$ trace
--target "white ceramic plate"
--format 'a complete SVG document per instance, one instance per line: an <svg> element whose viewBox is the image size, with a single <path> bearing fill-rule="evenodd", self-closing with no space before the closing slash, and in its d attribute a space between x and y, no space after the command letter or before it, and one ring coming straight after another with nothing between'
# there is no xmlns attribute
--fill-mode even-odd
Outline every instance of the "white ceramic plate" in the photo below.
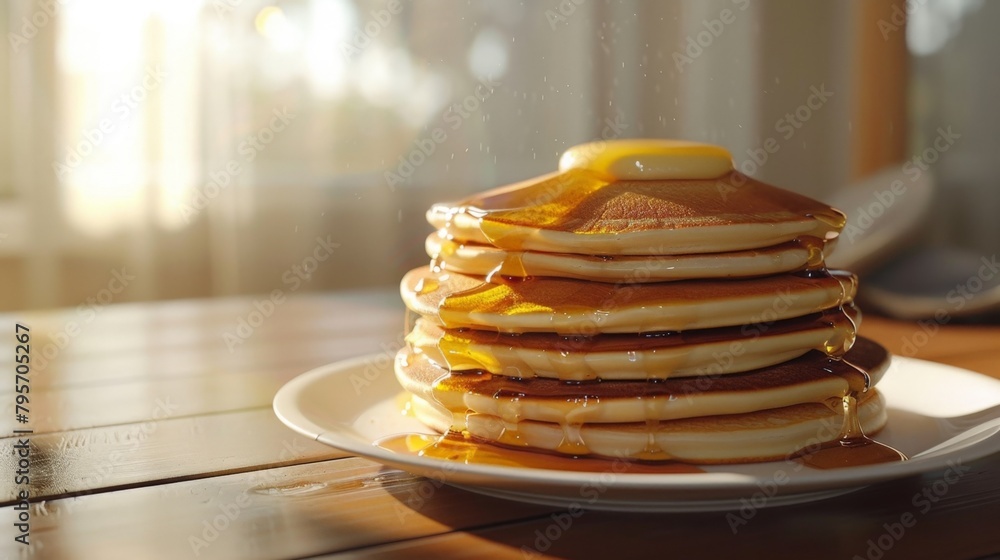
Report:
<svg viewBox="0 0 1000 560"><path fill-rule="evenodd" d="M804 502L846 493L870 484L899 477L932 471L1000 452L1000 381L965 370L925 361L896 357L879 387L889 403L889 424L877 438L912 457L907 462L828 470L814 470L789 461L739 465L708 466L705 473L679 474L636 474L612 471L597 473L467 464L399 454L374 446L372 442L388 436L405 433L431 433L422 424L400 412L401 390L393 373L391 356L379 355L330 364L304 374L287 383L274 397L274 410L281 421L299 433L329 445L411 473L431 477L474 492L533 503L619 511L711 511L737 509L750 502L756 508Z"/></svg>

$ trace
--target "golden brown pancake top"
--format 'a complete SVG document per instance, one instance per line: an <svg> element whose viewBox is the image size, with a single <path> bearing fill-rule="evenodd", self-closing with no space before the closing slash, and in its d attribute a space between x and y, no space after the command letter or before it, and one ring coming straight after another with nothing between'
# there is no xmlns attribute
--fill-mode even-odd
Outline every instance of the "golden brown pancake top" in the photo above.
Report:
<svg viewBox="0 0 1000 560"><path fill-rule="evenodd" d="M583 234L629 232L743 224L765 224L800 221L831 220L833 224L817 223L817 230L834 231L843 226L844 215L829 206L799 194L772 186L734 172L719 178L706 180L626 181L608 182L585 170L571 170L564 173L545 176L482 193L456 203L435 205L429 213L440 223L450 213L464 211L488 222ZM825 232L816 237L825 238Z"/></svg>

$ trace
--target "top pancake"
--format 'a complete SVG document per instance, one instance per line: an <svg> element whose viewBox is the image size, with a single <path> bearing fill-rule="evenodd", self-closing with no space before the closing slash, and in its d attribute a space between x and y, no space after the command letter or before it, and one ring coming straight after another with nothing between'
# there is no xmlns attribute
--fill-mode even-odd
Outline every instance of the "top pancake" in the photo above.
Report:
<svg viewBox="0 0 1000 560"><path fill-rule="evenodd" d="M822 203L732 172L713 179L632 180L611 180L589 169L571 169L483 193L455 203L434 205L426 215L430 223L457 241L489 244L508 251L527 250L592 255L667 255L725 252L769 247L806 235L828 240L835 238L846 220L842 213Z"/></svg>

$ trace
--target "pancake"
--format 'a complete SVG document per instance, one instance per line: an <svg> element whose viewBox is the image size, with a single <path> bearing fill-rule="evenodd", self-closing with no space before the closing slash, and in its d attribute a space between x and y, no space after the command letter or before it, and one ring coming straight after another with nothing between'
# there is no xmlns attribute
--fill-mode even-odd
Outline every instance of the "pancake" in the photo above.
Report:
<svg viewBox="0 0 1000 560"><path fill-rule="evenodd" d="M431 264L408 272L400 284L405 307L419 316L394 362L395 376L410 396L410 411L420 420L472 451L464 459L475 460L474 442L495 443L487 455L511 453L503 446L573 456L591 455L654 461L677 460L694 463L755 462L785 457L812 444L830 443L801 461L818 469L905 459L899 452L866 438L886 424L886 403L875 387L891 363L889 354L877 343L857 337L856 277L848 272L826 270L825 261L845 224L845 215L827 205L734 172L731 155L722 147L674 140L623 140L576 145L563 155L558 172L430 208L426 217L437 230L425 241Z"/></svg>
<svg viewBox="0 0 1000 560"><path fill-rule="evenodd" d="M736 373L760 368L793 359L813 349L822 351L843 347L846 342L855 338L860 315L853 306L764 325L643 334L605 334L586 337L562 336L546 333L505 334L468 329L444 329L423 319L418 320L406 342L437 365L452 371L483 370L493 374L520 378L543 377L574 381L594 380L651 379Z"/></svg>
<svg viewBox="0 0 1000 560"><path fill-rule="evenodd" d="M833 240L845 223L845 216L837 210L816 201L733 172L713 179L609 181L589 169L570 169L566 172L547 175L483 193L455 203L434 205L427 213L428 221L447 236L458 241L486 244L510 251L526 250L591 255L669 255L715 253L770 247L803 236Z"/></svg>
<svg viewBox="0 0 1000 560"><path fill-rule="evenodd" d="M461 243L442 237L440 233L433 233L426 239L425 248L433 263L432 268L472 275L485 276L496 273L509 277L551 276L605 282L612 282L632 276L636 282L651 282L701 278L728 278L760 276L800 270L807 266L819 266L823 263L824 253L832 245L815 238L805 237L774 246L751 250L710 254L635 256L600 256L530 251L507 251L488 245L473 243ZM633 274L638 270L645 273L640 275Z"/></svg>
<svg viewBox="0 0 1000 560"><path fill-rule="evenodd" d="M846 272L819 273L811 276L788 274L741 280L693 280L661 283L611 284L559 278L532 278L501 284L487 282L481 278L453 273L446 274L434 273L427 266L407 272L401 283L402 298L408 308L435 323L450 328L474 328L503 332L554 332L559 334L636 333L672 331L742 325L797 317L840 306L853 300L857 284L856 277Z"/></svg>
<svg viewBox="0 0 1000 560"><path fill-rule="evenodd" d="M573 424L592 423L629 423L745 413L806 403L822 403L875 385L888 367L889 355L883 347L867 339L859 339L844 359L868 372L871 380L866 381L862 373L845 361L831 359L823 353L813 351L799 358L773 366L744 373L713 377L667 379L663 381L613 381L582 383L567 383L552 379L534 378L517 380L484 372L453 374L406 348L400 351L395 362L396 375L404 389L457 415L456 419L467 411L501 417L510 422L525 420Z"/></svg>
<svg viewBox="0 0 1000 560"><path fill-rule="evenodd" d="M466 420L466 433L472 438L505 446L574 455L590 455L641 460L675 460L696 464L713 464L759 462L785 459L791 454L819 443L837 440L841 431L842 414L824 405L812 403L748 413L664 421L654 424L641 423L623 424L586 424L576 427L544 422L521 421L511 430L512 425L498 417L482 414L470 414ZM884 397L875 389L871 389L858 404L858 419L865 433L874 435L886 425L887 415ZM424 424L443 432L450 423L449 417L414 395L411 400L413 414Z"/></svg>

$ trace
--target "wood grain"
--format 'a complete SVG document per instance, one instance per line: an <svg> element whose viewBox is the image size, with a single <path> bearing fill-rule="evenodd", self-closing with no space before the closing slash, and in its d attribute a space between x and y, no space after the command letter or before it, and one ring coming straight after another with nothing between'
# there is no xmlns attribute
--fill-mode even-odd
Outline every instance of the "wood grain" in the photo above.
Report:
<svg viewBox="0 0 1000 560"><path fill-rule="evenodd" d="M33 538L37 558L75 558L84 550L87 558L123 558L128 556L146 559L213 558L292 558L361 547L542 516L555 509L485 497L442 485L361 459L353 458L271 469L51 501L34 505ZM0 557L16 557L18 545L8 538L0 541ZM10 507L0 512L8 520Z"/></svg>
<svg viewBox="0 0 1000 560"><path fill-rule="evenodd" d="M979 461L926 512L920 512L913 497L941 480L941 472L906 478L813 504L760 510L734 535L724 513L640 514L586 512L563 530L551 515L566 511L488 498L376 465L303 438L280 424L269 407L275 391L294 375L322 364L369 353L391 354L401 344L403 313L394 293L376 292L289 299L231 350L222 336L255 308L253 298L110 306L68 342L33 380L32 493L32 546L23 550L9 538L0 540L0 558L128 557L133 558L287 558L327 554L329 558L462 557L476 558L593 557L722 557L738 550L741 558L866 557L868 544L905 513L919 513L918 522L883 558L969 558L1000 551L1000 534L987 527L1000 513L1000 454ZM861 331L896 353L965 367L1000 378L1000 327L945 325L939 328L867 315ZM81 316L75 309L0 316L0 328L17 320L32 323L35 344L45 344ZM10 386L0 386L0 433L11 433ZM14 438L0 438L0 472L12 472ZM0 521L12 518L13 486L0 484ZM221 516L226 527L213 536L205 528ZM0 352L14 353L9 341L0 341ZM545 532L559 535L546 546Z"/></svg>
<svg viewBox="0 0 1000 560"><path fill-rule="evenodd" d="M894 354L964 367L995 377L1000 378L1000 359L988 360L988 356L1000 357L1000 328L992 326L972 325L941 325L931 322L911 322L894 320L872 315L865 315L859 329L860 333L881 343Z"/></svg>
<svg viewBox="0 0 1000 560"><path fill-rule="evenodd" d="M168 418L153 422L53 433L31 438L31 495L40 500L68 494L102 492L111 489L159 483L166 481L215 476L235 472L341 457L344 453L298 435L280 423L269 408L183 418ZM13 448L16 438L0 439L0 472L13 474L15 458ZM0 505L11 504L16 489L9 483L0 487Z"/></svg>
<svg viewBox="0 0 1000 560"><path fill-rule="evenodd" d="M185 302L144 306L136 305L110 306L88 324L75 311L47 312L37 316L0 315L0 328L18 322L31 326L32 337L33 387L39 389L98 384L140 378L213 374L223 371L261 370L271 366L300 364L307 369L326 363L398 346L402 343L403 313L401 303L386 303L387 294L376 295L362 293L331 301L329 297L309 296L291 298L252 330L236 333L241 319L255 308L245 300L222 300L208 305ZM0 336L0 353L13 354L13 340ZM236 342L225 335L247 334ZM73 337L67 329L71 323L78 326ZM12 386L2 385L0 393L12 392Z"/></svg>
<svg viewBox="0 0 1000 560"><path fill-rule="evenodd" d="M832 558L940 559L947 558L976 558L1000 550L1000 534L986 527L1000 514L1000 455L967 464L970 469L938 497L934 488L942 488L945 470L873 486L846 495L809 504L773 508L746 509L746 519L723 512L662 514L586 511L572 515L566 508L553 515L463 532L455 532L323 556L327 560L402 558L470 558L513 559L536 558L764 558L771 559ZM876 550L868 557L869 541L881 539L891 551ZM912 527L896 527L906 514L914 516ZM899 537L887 536L887 523ZM925 492L939 501L931 503Z"/></svg>
<svg viewBox="0 0 1000 560"><path fill-rule="evenodd" d="M103 385L32 392L31 425L36 435L87 428L154 421L168 417L177 418L256 408L267 408L281 385L305 370L294 367L261 372L223 373L176 379L128 382L115 385L112 390ZM14 402L8 398L9 403L0 413L0 437L10 437L19 426L14 420Z"/></svg>

